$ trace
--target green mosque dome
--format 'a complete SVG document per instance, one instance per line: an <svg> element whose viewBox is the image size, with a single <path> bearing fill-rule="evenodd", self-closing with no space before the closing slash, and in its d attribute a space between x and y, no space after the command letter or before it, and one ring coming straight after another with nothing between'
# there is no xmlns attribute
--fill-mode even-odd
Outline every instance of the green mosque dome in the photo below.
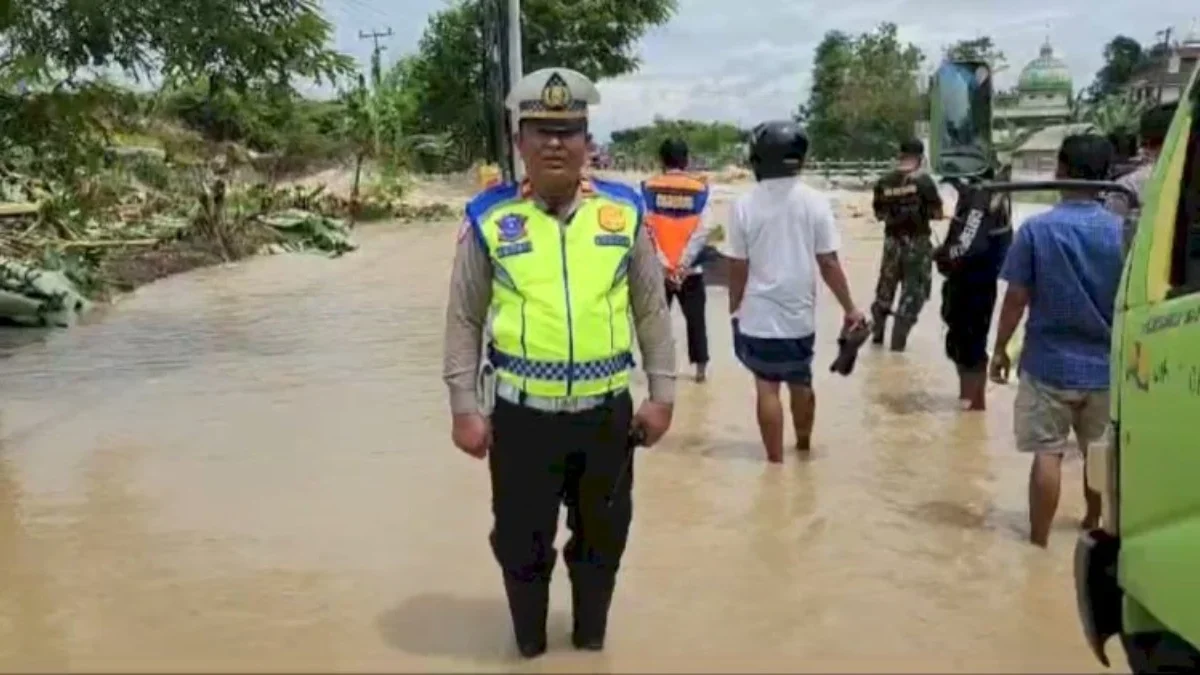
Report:
<svg viewBox="0 0 1200 675"><path fill-rule="evenodd" d="M1048 41L1041 48L1039 56L1023 68L1018 80L1018 88L1021 93L1064 93L1070 96L1073 91L1073 83L1069 68L1065 62L1054 55L1053 49Z"/></svg>

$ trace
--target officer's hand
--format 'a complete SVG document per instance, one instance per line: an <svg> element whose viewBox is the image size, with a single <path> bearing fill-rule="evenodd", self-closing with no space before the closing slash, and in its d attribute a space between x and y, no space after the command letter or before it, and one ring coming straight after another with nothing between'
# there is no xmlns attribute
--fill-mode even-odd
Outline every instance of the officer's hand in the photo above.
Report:
<svg viewBox="0 0 1200 675"><path fill-rule="evenodd" d="M1011 368L1011 361L1007 353L999 351L993 355L989 369L990 379L994 382L1000 384L1006 384L1009 379Z"/></svg>
<svg viewBox="0 0 1200 675"><path fill-rule="evenodd" d="M453 415L452 438L454 445L467 454L478 459L482 459L486 456L492 441L490 423L481 413L465 413Z"/></svg>
<svg viewBox="0 0 1200 675"><path fill-rule="evenodd" d="M641 403L635 415L634 424L637 428L641 429L645 436L644 445L648 447L654 445L668 430L671 422L673 411L673 405L647 400Z"/></svg>

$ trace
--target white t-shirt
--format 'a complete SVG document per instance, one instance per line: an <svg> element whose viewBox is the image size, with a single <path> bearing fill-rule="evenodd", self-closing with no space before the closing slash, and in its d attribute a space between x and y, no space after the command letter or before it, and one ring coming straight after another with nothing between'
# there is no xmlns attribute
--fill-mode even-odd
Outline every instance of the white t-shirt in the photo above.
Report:
<svg viewBox="0 0 1200 675"><path fill-rule="evenodd" d="M748 336L766 338L794 338L805 337L815 332L815 316L817 273L816 255L836 252L840 245L840 236L836 226L830 198L794 177L763 180L739 197L733 206L729 227L727 255L749 261L748 281L738 315L740 332Z"/></svg>

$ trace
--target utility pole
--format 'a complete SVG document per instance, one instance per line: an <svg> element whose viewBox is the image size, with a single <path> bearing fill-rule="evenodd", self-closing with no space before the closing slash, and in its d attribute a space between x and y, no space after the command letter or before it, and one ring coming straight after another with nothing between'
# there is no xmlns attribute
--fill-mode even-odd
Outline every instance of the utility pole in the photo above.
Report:
<svg viewBox="0 0 1200 675"><path fill-rule="evenodd" d="M386 46L381 46L379 42L380 38L387 38L393 35L392 29L389 26L385 33L374 31L367 33L359 30L359 39L372 39L374 44L373 52L378 53L386 49Z"/></svg>
<svg viewBox="0 0 1200 675"><path fill-rule="evenodd" d="M1174 29L1169 27L1164 30L1156 32L1156 37L1161 36L1163 40L1161 44L1162 48L1162 62L1159 66L1159 81L1157 90L1156 103L1161 105L1171 56L1170 51L1170 38Z"/></svg>
<svg viewBox="0 0 1200 675"><path fill-rule="evenodd" d="M522 45L521 6L520 0L507 0L507 45L510 91L523 76ZM524 168L515 144L515 139L510 136L510 143L514 180L519 181L524 175ZM509 111L511 123L509 128L512 134L516 134L518 127L518 110L514 108Z"/></svg>

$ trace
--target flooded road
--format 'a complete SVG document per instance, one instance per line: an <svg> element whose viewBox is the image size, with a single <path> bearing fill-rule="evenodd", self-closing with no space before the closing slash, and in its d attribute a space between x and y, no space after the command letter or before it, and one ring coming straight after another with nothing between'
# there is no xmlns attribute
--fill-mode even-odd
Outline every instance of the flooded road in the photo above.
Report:
<svg viewBox="0 0 1200 675"><path fill-rule="evenodd" d="M486 468L451 447L439 344L455 229L449 225L360 230L361 250L339 261L284 255L175 277L146 288L82 326L20 348L0 365L0 668L6 670L477 671L919 671L1036 672L1097 670L1077 627L1069 562L1082 501L1077 489L1065 489L1059 527L1047 552L1023 543L1027 462L1011 448L1011 387L993 387L986 415L957 412L953 369L942 357L936 293L902 356L867 348L851 378L829 374L839 319L834 301L823 290L817 351L818 412L812 459L768 467L756 437L751 380L733 360L724 290L712 288L708 305L714 362L706 385L681 379L674 427L663 443L639 457L634 530L614 605L607 653L582 655L568 649L569 597L564 574L555 575L550 654L530 664L515 660L499 576L486 542L490 516ZM845 223L846 256L857 300L868 305L880 251L879 229L864 222ZM1078 486L1082 466L1075 460L1065 478Z"/></svg>

